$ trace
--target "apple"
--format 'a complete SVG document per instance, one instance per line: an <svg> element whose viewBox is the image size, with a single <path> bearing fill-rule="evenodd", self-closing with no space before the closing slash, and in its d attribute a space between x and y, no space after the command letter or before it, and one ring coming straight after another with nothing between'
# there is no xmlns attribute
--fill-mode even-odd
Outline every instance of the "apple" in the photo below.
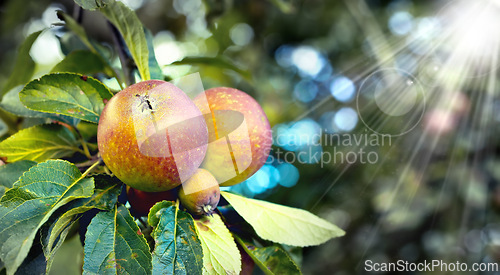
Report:
<svg viewBox="0 0 500 275"><path fill-rule="evenodd" d="M160 192L146 192L135 189L127 185L126 190L128 201L131 206L132 212L138 216L147 216L152 206L154 206L158 202L165 200L171 201L175 201L177 198L177 189L173 189L168 191Z"/></svg>
<svg viewBox="0 0 500 275"><path fill-rule="evenodd" d="M204 159L208 140L208 130L202 115L200 111L185 93L173 84L158 80L149 80L132 85L121 91L111 98L103 110L98 125L98 148L103 160L108 168L122 181L129 186L135 189L148 192L157 192L166 191L176 187L191 177L196 171Z"/></svg>
<svg viewBox="0 0 500 275"><path fill-rule="evenodd" d="M272 143L272 138L270 124L261 106L249 95L239 90L233 88L220 87L207 90L193 99L196 105L204 115L209 133L209 142L206 155L201 167L211 172L222 186L228 186L240 183L251 176L262 167L268 158Z"/></svg>
<svg viewBox="0 0 500 275"><path fill-rule="evenodd" d="M219 185L214 176L208 171L204 169L198 169L196 173L187 181L182 184L178 194L181 203L191 214L198 215L211 215L216 208L220 199L220 192Z"/></svg>

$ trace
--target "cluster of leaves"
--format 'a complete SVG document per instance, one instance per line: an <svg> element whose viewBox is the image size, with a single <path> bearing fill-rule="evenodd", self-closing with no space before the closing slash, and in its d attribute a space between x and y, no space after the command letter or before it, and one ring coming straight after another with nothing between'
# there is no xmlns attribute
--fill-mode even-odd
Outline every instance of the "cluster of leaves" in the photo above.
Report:
<svg viewBox="0 0 500 275"><path fill-rule="evenodd" d="M81 39L88 49L71 52L45 76L32 81L33 62L27 53L41 32L32 33L20 47L17 63L4 91L8 91L0 103L0 108L16 116L44 119L46 123L20 130L0 143L0 155L9 163L0 167L0 184L3 195L0 201L0 267L5 267L8 275L24 269L49 271L56 252L81 217L93 211L98 211L84 231L84 273L117 273L146 274L154 273L211 274L239 274L242 269L242 255L247 255L267 274L300 274L300 269L286 250L288 245L301 247L321 244L329 239L345 234L342 230L306 211L247 198L223 191L222 196L229 203L212 216L195 219L175 202L161 201L151 209L145 225L134 219L119 198L124 185L109 173L99 159L96 144L90 142L96 135L96 126L105 103L114 93L96 78L87 75L103 74L117 79L121 87L126 81L125 70L115 71L99 45L89 38L73 18L60 12L58 16L66 22L65 26ZM75 0L82 8L100 11L119 34L142 80L163 78L154 55L150 31L144 29L134 12L121 3L113 0ZM33 245L41 243L42 253L33 253ZM145 228L152 228L152 232L146 232ZM35 267L29 264L42 262Z"/></svg>

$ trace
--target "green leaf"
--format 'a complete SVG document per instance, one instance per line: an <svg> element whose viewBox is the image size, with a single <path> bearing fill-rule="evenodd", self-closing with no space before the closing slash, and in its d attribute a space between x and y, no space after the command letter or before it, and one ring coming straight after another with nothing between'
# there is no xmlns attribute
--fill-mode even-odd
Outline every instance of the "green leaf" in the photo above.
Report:
<svg viewBox="0 0 500 275"><path fill-rule="evenodd" d="M148 63L149 58L148 47L142 23L138 18L134 11L133 11L121 2L115 1L111 1L100 10L104 15L121 33L128 48L138 68L142 80L150 80L150 73Z"/></svg>
<svg viewBox="0 0 500 275"><path fill-rule="evenodd" d="M239 74L247 80L251 80L251 73L236 66L232 61L224 57L220 56L218 57L186 57L182 60L173 62L171 65L201 65L212 66L231 70Z"/></svg>
<svg viewBox="0 0 500 275"><path fill-rule="evenodd" d="M2 118L0 114L0 137L1 137L7 133L8 133L9 129L9 125L7 125L7 124Z"/></svg>
<svg viewBox="0 0 500 275"><path fill-rule="evenodd" d="M261 238L275 242L299 247L318 245L327 241L332 238L341 236L346 233L336 226L304 210L271 203L264 201L247 198L226 192L220 193L246 221L254 228L256 232Z"/></svg>
<svg viewBox="0 0 500 275"><path fill-rule="evenodd" d="M196 227L199 239L200 239L203 251L203 263L204 267L203 274L240 274L241 268L241 256L237 247L231 234L221 219L219 215L215 214L211 216L206 216L195 222Z"/></svg>
<svg viewBox="0 0 500 275"><path fill-rule="evenodd" d="M97 50L91 42L88 37L83 27L80 25L69 15L60 10L57 13L58 18L64 21L65 21L65 26L78 36L82 42L86 45L88 49L94 53L95 53L99 52Z"/></svg>
<svg viewBox="0 0 500 275"><path fill-rule="evenodd" d="M35 63L29 54L31 48L33 44L38 37L42 32L42 31L31 33L21 45L19 49L15 65L9 78L6 84L3 88L3 92L0 94L4 94L9 90L18 85L23 85L29 81L30 81L33 75L35 67Z"/></svg>
<svg viewBox="0 0 500 275"><path fill-rule="evenodd" d="M20 85L11 89L8 93L4 95L0 103L0 107L8 112L18 116L24 117L45 118L52 120L63 122L72 125L77 125L80 121L79 119L57 114L45 113L31 110L27 108L22 104L20 100L19 95L24 86Z"/></svg>
<svg viewBox="0 0 500 275"><path fill-rule="evenodd" d="M167 201L163 201L154 205L151 209L148 218L148 223L154 227L152 234L156 244L153 254L153 274L202 274L203 264L203 252L201 244L197 236L193 218L186 212L179 210L179 206Z"/></svg>
<svg viewBox="0 0 500 275"><path fill-rule="evenodd" d="M0 258L6 264L7 274L13 274L27 255L39 228L48 220L52 213L65 204L75 199L91 197L94 187L94 180L90 178L84 178L76 166L66 161L60 160L50 160L39 164L29 169L0 200Z"/></svg>
<svg viewBox="0 0 500 275"><path fill-rule="evenodd" d="M154 50L153 40L153 36L150 30L146 28L144 28L146 39L148 45L149 57L149 63L148 61L151 78L152 79L164 80L163 79L163 74L162 70L157 61L156 56Z"/></svg>
<svg viewBox="0 0 500 275"><path fill-rule="evenodd" d="M297 10L296 9L292 2L293 1L285 0L271 0L272 3L284 13L288 14L293 13Z"/></svg>
<svg viewBox="0 0 500 275"><path fill-rule="evenodd" d="M72 225L80 218L81 214L92 209L97 209L111 211L115 205L121 192L122 186L121 182L116 177L112 177L105 175L98 175L94 177L96 187L92 197L88 198L77 199L63 206L54 213L49 221L50 226L45 226L44 230L42 230L42 243L44 247L44 252L47 262L47 274L49 271L57 251L63 243Z"/></svg>
<svg viewBox="0 0 500 275"><path fill-rule="evenodd" d="M22 176L24 172L29 171L27 170L38 163L32 161L26 160L15 162L0 166L0 185L9 188L11 188L14 183Z"/></svg>
<svg viewBox="0 0 500 275"><path fill-rule="evenodd" d="M42 78L32 81L26 85L19 95L22 103L31 110L65 115L77 118L94 123L98 123L99 117L104 107L103 99L110 99L112 94L107 87L97 80L93 78L71 73L57 73L43 76Z"/></svg>
<svg viewBox="0 0 500 275"><path fill-rule="evenodd" d="M69 54L51 70L51 73L60 72L69 72L82 74L87 75L91 75L102 72L110 76L114 75L112 69L104 62L100 56L90 51L82 50L76 50Z"/></svg>
<svg viewBox="0 0 500 275"><path fill-rule="evenodd" d="M243 240L237 236L234 237L237 241L245 251L252 259L257 266L266 274L270 275L277 274L302 274L299 267L295 263L288 254L287 252L277 245L265 247L257 247L251 243Z"/></svg>
<svg viewBox="0 0 500 275"><path fill-rule="evenodd" d="M65 157L70 155L77 151L81 151L78 147L77 141L72 133L64 126L57 124L43 124L21 130L0 143L0 156L7 157L8 161L11 162L22 160L30 160L38 162L44 161L48 159Z"/></svg>
<svg viewBox="0 0 500 275"><path fill-rule="evenodd" d="M59 19L65 21L65 26L74 33L91 52L99 56L102 62L106 64L106 69L105 73L116 78L118 81L118 77L112 66L109 60L110 58L108 52L107 54L108 49L92 40L89 39L85 31L82 26L77 23L71 16L61 11L57 11L57 15Z"/></svg>
<svg viewBox="0 0 500 275"><path fill-rule="evenodd" d="M151 274L151 254L147 243L139 228L127 209L123 206L115 207L111 212L100 212L93 218L88 228L85 236L84 257L84 263L83 268L84 274Z"/></svg>
<svg viewBox="0 0 500 275"><path fill-rule="evenodd" d="M91 10L95 10L99 8L103 7L112 2L112 0L75 0L75 3L82 7L84 9Z"/></svg>

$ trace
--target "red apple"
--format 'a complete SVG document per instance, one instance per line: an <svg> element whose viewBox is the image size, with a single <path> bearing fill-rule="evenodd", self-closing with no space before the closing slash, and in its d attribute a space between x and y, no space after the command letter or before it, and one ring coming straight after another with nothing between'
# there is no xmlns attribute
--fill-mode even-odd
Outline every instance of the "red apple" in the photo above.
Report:
<svg viewBox="0 0 500 275"><path fill-rule="evenodd" d="M155 205L156 203L164 200L173 201L177 200L177 189L175 189L163 192L146 192L135 189L128 186L126 187L128 202L129 202L134 213L140 216L147 216L149 212L151 207Z"/></svg>
<svg viewBox="0 0 500 275"><path fill-rule="evenodd" d="M268 157L272 143L271 129L267 117L259 104L249 95L239 90L232 88L219 87L210 89L199 95L193 101L205 116L209 133L209 143L205 159L201 167L211 172L222 186L228 186L237 184L247 179L263 166Z"/></svg>
<svg viewBox="0 0 500 275"><path fill-rule="evenodd" d="M167 82L156 80L149 80L132 85L118 93L107 103L101 115L98 127L98 145L100 153L107 167L122 181L129 186L142 191L151 192L167 191L179 185L188 179L195 173L205 156L208 138L207 127L200 111L184 92L172 84Z"/></svg>

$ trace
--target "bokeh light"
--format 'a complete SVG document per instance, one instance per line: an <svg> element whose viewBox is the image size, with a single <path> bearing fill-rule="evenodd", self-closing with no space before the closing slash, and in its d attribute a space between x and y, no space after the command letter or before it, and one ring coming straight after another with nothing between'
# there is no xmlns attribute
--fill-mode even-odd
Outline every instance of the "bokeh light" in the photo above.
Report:
<svg viewBox="0 0 500 275"><path fill-rule="evenodd" d="M252 41L254 34L253 30L248 24L244 23L240 23L233 26L230 31L230 36L233 43L239 46L244 46L248 44Z"/></svg>
<svg viewBox="0 0 500 275"><path fill-rule="evenodd" d="M297 67L301 75L314 77L319 74L319 73L325 64L326 63L324 57L314 48L310 46L299 46L293 50L291 56L291 60L293 64Z"/></svg>
<svg viewBox="0 0 500 275"><path fill-rule="evenodd" d="M320 138L321 128L319 124L313 120L307 118L289 125L281 124L274 127L273 130L273 137L275 145L279 146L289 151L296 151L302 148L307 145L317 144Z"/></svg>
<svg viewBox="0 0 500 275"><path fill-rule="evenodd" d="M270 181L269 175L264 171L260 169L256 172L256 173L246 180L245 183L250 191L256 194L258 194L262 193L269 187Z"/></svg>
<svg viewBox="0 0 500 275"><path fill-rule="evenodd" d="M311 80L303 80L301 81L295 85L293 93L294 97L298 100L302 102L306 103L310 102L315 99L317 94L318 94L318 88L316 84Z"/></svg>
<svg viewBox="0 0 500 275"><path fill-rule="evenodd" d="M339 130L348 132L349 131L353 130L356 126L358 121L358 116L357 112L353 109L349 107L343 107L336 112L334 119L335 126L338 127Z"/></svg>
<svg viewBox="0 0 500 275"><path fill-rule="evenodd" d="M342 102L347 102L351 101L354 97L356 88L355 87L354 83L348 78L344 76L337 76L331 83L330 87L330 91L334 98L339 101Z"/></svg>
<svg viewBox="0 0 500 275"><path fill-rule="evenodd" d="M389 30L396 35L400 35L400 36L408 34L412 29L413 27L413 16L409 13L405 11L398 11L391 16L389 20Z"/></svg>
<svg viewBox="0 0 500 275"><path fill-rule="evenodd" d="M293 165L289 163L283 163L279 165L278 164L277 168L280 174L281 181L278 183L282 186L290 188L296 185L299 179L299 172L297 168Z"/></svg>
<svg viewBox="0 0 500 275"><path fill-rule="evenodd" d="M30 55L36 63L44 65L50 65L55 64L62 60L64 56L61 50L59 41L55 35L49 30L43 32L34 43L30 51Z"/></svg>

